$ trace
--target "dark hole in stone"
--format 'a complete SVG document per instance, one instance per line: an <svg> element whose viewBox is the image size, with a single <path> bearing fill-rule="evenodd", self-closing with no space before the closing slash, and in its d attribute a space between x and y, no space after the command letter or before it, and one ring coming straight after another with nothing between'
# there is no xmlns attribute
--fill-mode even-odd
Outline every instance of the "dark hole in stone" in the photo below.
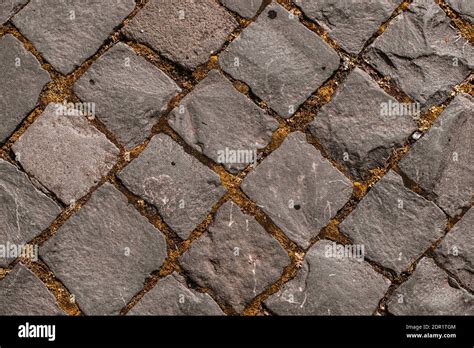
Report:
<svg viewBox="0 0 474 348"><path fill-rule="evenodd" d="M174 166L177 164L175 162L171 162L171 165Z"/></svg>
<svg viewBox="0 0 474 348"><path fill-rule="evenodd" d="M326 67L324 66L320 69L325 70L326 70Z"/></svg>
<svg viewBox="0 0 474 348"><path fill-rule="evenodd" d="M270 10L268 13L268 17L271 19L275 19L277 16L277 12L273 10Z"/></svg>
<svg viewBox="0 0 474 348"><path fill-rule="evenodd" d="M300 210L301 206L299 204L295 204L294 207L295 210Z"/></svg>
<svg viewBox="0 0 474 348"><path fill-rule="evenodd" d="M91 79L89 80L90 84L95 85L95 80Z"/></svg>

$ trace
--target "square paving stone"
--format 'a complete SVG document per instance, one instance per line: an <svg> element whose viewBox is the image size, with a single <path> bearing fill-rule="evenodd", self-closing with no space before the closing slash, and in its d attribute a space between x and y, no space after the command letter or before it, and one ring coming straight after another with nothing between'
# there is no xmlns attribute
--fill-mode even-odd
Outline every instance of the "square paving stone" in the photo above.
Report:
<svg viewBox="0 0 474 348"><path fill-rule="evenodd" d="M378 182L362 200L355 209L339 226L342 233L346 235L356 244L364 245L366 258L376 262L399 273L404 271L438 239L443 236L443 232L447 222L445 214L433 203L418 195L404 186L402 179L398 174L390 171Z"/></svg>
<svg viewBox="0 0 474 348"><path fill-rule="evenodd" d="M39 96L43 88L50 80L49 74L44 70L36 59L33 54L26 50L21 42L17 40L14 36L8 34L0 38L0 59L1 63L0 68L0 143L4 143L11 134L12 134L22 121L34 108L38 102Z"/></svg>
<svg viewBox="0 0 474 348"><path fill-rule="evenodd" d="M324 240L315 244L307 253L302 268L296 277L284 285L281 290L267 299L264 303L270 310L278 315L372 315L377 308L378 304L388 289L390 282L360 258L346 257L335 257L327 251L333 250L336 243ZM336 245L340 248L344 246Z"/></svg>
<svg viewBox="0 0 474 348"><path fill-rule="evenodd" d="M65 315L66 313L60 309L54 296L50 293L45 285L29 270L21 264L17 264L13 269L0 283L0 316L42 316Z"/></svg>
<svg viewBox="0 0 474 348"><path fill-rule="evenodd" d="M237 13L241 16L247 18L251 18L255 16L262 5L263 0L221 0L221 3L229 9Z"/></svg>
<svg viewBox="0 0 474 348"><path fill-rule="evenodd" d="M258 19L244 30L238 39L234 40L220 56L220 64L222 68L236 79L243 81L249 85L253 92L284 118L290 118L302 103L324 83L334 72L338 67L340 60L338 54L318 36L299 22L298 17L291 14L278 4L270 4Z"/></svg>
<svg viewBox="0 0 474 348"><path fill-rule="evenodd" d="M198 292L187 287L183 277L176 274L172 274L159 281L157 285L144 296L131 310L127 315L157 315L186 316L209 315L225 315L218 305L208 294Z"/></svg>
<svg viewBox="0 0 474 348"><path fill-rule="evenodd" d="M41 257L75 297L79 306L86 315L117 315L120 311L143 286L150 273L159 269L166 257L166 242L164 236L128 202L126 198L110 184L106 183L96 191L85 205L59 228L57 232L40 250Z"/></svg>
<svg viewBox="0 0 474 348"><path fill-rule="evenodd" d="M169 0L151 0L123 30L124 34L130 39L146 44L167 58L176 62L189 69L193 69L207 61L213 53L220 49L229 35L237 26L236 20L214 0L183 0L179 1Z"/></svg>
<svg viewBox="0 0 474 348"><path fill-rule="evenodd" d="M352 193L352 183L320 154L316 148L306 142L305 133L297 132L289 135L282 145L257 166L244 180L241 187L246 194L259 205L259 206L288 237L304 248L308 248L311 237L316 236L319 232L349 199Z"/></svg>
<svg viewBox="0 0 474 348"><path fill-rule="evenodd" d="M446 5L447 4L459 14L460 14L462 18L471 22L474 22L474 3L473 1L465 0L445 0Z"/></svg>
<svg viewBox="0 0 474 348"><path fill-rule="evenodd" d="M215 220L209 227L208 231L199 239L191 244L190 248L180 259L180 263L190 278L200 286L211 289L217 298L232 306L236 311L240 312L258 295L281 277L284 269L289 263L289 258L286 252L281 246L253 217L242 212L237 205L231 201L226 203L217 211Z"/></svg>
<svg viewBox="0 0 474 348"><path fill-rule="evenodd" d="M309 127L311 132L327 150L332 158L345 167L352 177L358 180L364 180L370 174L369 170L384 165L395 149L401 147L404 142L417 127L413 116L406 113L388 112L383 112L384 107L391 111L390 105L400 105L397 100L390 96L373 81L368 74L357 68L348 77L343 85L338 89L331 101L323 107Z"/></svg>
<svg viewBox="0 0 474 348"><path fill-rule="evenodd" d="M131 48L124 44L118 43L97 60L76 83L74 90L82 101L95 103L98 118L110 129L127 148L132 148L145 140L153 126L158 120L162 112L166 109L171 98L181 90L174 81L145 59L137 55Z"/></svg>
<svg viewBox="0 0 474 348"><path fill-rule="evenodd" d="M33 185L25 173L20 171L13 165L0 159L0 224L2 227L0 230L0 246L7 251L11 245L18 250L18 247L27 243L42 232L53 222L56 216L60 213L60 209L56 203ZM0 257L0 267L6 267L13 259Z"/></svg>
<svg viewBox="0 0 474 348"><path fill-rule="evenodd" d="M432 259L427 258L423 258L418 264L413 275L394 292L389 300L387 307L389 312L396 315L474 315L474 296L470 294L465 290L461 288L456 288L451 285L448 276L445 272L435 265Z"/></svg>
<svg viewBox="0 0 474 348"><path fill-rule="evenodd" d="M470 73L474 66L474 51L472 46L467 43L454 28L450 25L451 21L435 1L415 0L408 9L392 21L383 34L376 39L366 52L365 59L384 75L391 77L403 91L425 107L440 103L446 98L453 87L465 79Z"/></svg>
<svg viewBox="0 0 474 348"><path fill-rule="evenodd" d="M474 232L473 228L474 224L474 210L472 207L446 236L435 252L435 258L438 264L459 278L462 283L472 291L474 291Z"/></svg>
<svg viewBox="0 0 474 348"><path fill-rule="evenodd" d="M132 0L85 0L81 1L67 0L58 1L54 0L32 0L11 20L21 33L27 37L43 56L50 63L60 72L64 74L70 73L95 53L118 25L133 11L136 3Z"/></svg>
<svg viewBox="0 0 474 348"><path fill-rule="evenodd" d="M303 0L299 5L306 15L320 24L339 45L348 52L355 54L359 53L368 39L377 32L382 23L389 18L393 12L401 2L401 0L379 0L375 1L359 0Z"/></svg>
<svg viewBox="0 0 474 348"><path fill-rule="evenodd" d="M256 161L256 151L265 147L270 142L272 133L278 128L279 123L245 96L237 91L230 82L217 71L211 71L209 75L188 95L182 100L180 105L170 113L169 122L172 128L189 144L216 162L221 163L231 172L236 173Z"/></svg>
<svg viewBox="0 0 474 348"><path fill-rule="evenodd" d="M225 189L221 186L219 176L183 150L183 148L166 135L160 134L152 139L141 155L117 175L125 186L135 194L143 198L158 208L160 214L166 223L183 239L187 239L192 231L204 220L211 210L213 205L224 195Z"/></svg>
<svg viewBox="0 0 474 348"><path fill-rule="evenodd" d="M417 183L427 192L432 195L436 203L447 213L451 216L459 215L463 208L471 205L474 200L474 155L472 142L474 131L474 124L473 113L474 105L472 97L466 94L460 94L451 102L425 136L413 145L409 153L403 158L399 164L400 169L412 180Z"/></svg>
<svg viewBox="0 0 474 348"><path fill-rule="evenodd" d="M3 0L0 4L0 25L1 25L8 21L12 15L13 15L23 6L28 3L28 0Z"/></svg>
<svg viewBox="0 0 474 348"><path fill-rule="evenodd" d="M119 150L100 132L89 123L85 117L79 116L68 116L58 115L58 106L63 104L49 104L40 116L26 131L12 147L17 159L26 171L37 179L47 188L54 193L66 204L72 203L88 193L91 187L97 184L101 178L111 170L116 161Z"/></svg>

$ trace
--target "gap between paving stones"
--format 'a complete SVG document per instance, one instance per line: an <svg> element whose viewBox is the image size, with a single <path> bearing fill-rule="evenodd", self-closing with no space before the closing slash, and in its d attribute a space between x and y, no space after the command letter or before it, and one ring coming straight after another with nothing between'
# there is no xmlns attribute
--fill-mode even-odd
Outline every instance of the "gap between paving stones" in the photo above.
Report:
<svg viewBox="0 0 474 348"><path fill-rule="evenodd" d="M241 197L244 196L240 189L236 188L240 182L242 178L236 179L238 178L232 178L234 177L230 174L225 172L225 170L220 166L215 165L212 161L208 159L204 160L205 156L201 154L197 155L194 151L187 151L185 152L189 152L196 157L202 162L218 173L221 177L221 179L224 175L223 185L227 187L226 182L227 180L227 184L231 183L230 188L231 189L236 189L235 193L233 192L229 191L228 196L229 194L230 198L223 199L225 200L215 205L217 205L218 206L213 208L213 212L211 212L208 217L203 223L205 226L209 218L212 219L207 224L207 225L212 221L213 217L213 213L217 210L220 205L224 203L224 201L228 199L233 198L233 195L240 191L239 199L232 199L236 201L236 203L240 205L239 203L240 199L248 201L244 203L242 202L240 203L246 206L250 204L254 204L246 197ZM204 64L205 67L203 72L200 68L199 66L192 75L195 77L197 76L197 81L189 88L188 93L189 93L192 88L202 79L206 76L208 71L213 68L213 66L215 63L217 59L219 53L226 48L228 44L232 41L232 37L234 33L236 34L233 38L235 39L235 38L247 25L251 23L251 21L248 21L241 18L237 18L240 24L240 25L235 31L235 32L231 34L231 39L227 41L216 56L211 57L210 61L206 64ZM288 129L288 127L284 126L285 127L281 127L276 131L275 132L272 141L264 151L264 153L267 152L266 155L267 155L277 148L282 143L284 139L290 132L300 128L301 127L294 127L294 129ZM235 87L236 85L236 89L244 93L258 105L266 109L275 117L279 120L281 125L281 123L282 119L278 117L278 115L268 108L263 101L259 100L254 100L257 99L246 85L242 82L231 79L231 80L234 84ZM70 75L74 76L78 71L81 74L106 50L118 39L113 37L117 34L120 35L117 31L116 33L112 35L112 42L107 43L108 39L106 42L93 57L88 59L85 63L74 72ZM406 1L401 5L400 5L394 13L390 18L390 19L383 23L381 27L377 33L372 37L368 40L370 41L374 41L373 40L376 36L380 35L383 31L384 26L386 26L390 20L394 18L400 12L396 13L400 9L404 9L403 7L407 5L410 1ZM157 127L156 132L152 132L152 136L162 131L166 133L175 133L168 127L167 126L165 121L163 126L159 126ZM337 44L333 42L331 43L332 39L331 41L323 31L322 35L323 39L327 38L326 39L325 41L329 42L331 46L336 46L336 49L341 56L344 57L348 54L342 52L341 54L341 49L337 47ZM127 21L131 17L133 17L132 14L135 15L138 11L146 2L139 2L141 1L137 2L137 6L130 16L125 19L121 26L118 27L122 27ZM435 110L436 117L433 118L435 119L441 112L452 99L453 95L452 95L449 101L444 103L440 107L442 108L439 110ZM331 77L315 94L320 95L320 90L321 92L322 87L325 87L332 82L334 82L335 78ZM110 133L103 126L99 121L97 124L93 124L101 131ZM165 64L161 64L161 66L159 65L160 69L164 70L165 72L170 73L169 65L168 64L168 69L166 69L167 61ZM197 234L194 238L191 236L189 243L196 238L201 234L204 233L205 227L204 228L200 233L199 232L195 233ZM458 91L467 89L471 92L472 92L472 88L467 88L467 86L462 86L461 84ZM336 239L343 240L345 236L341 236L340 231L337 235ZM42 110L36 110L35 108L36 113L31 122L37 117ZM40 64L48 66L49 64L43 61L45 60L39 58ZM331 223L322 230L326 230L327 228L331 229L334 224L331 220ZM270 220L260 211L258 215L261 215L263 218L263 220ZM74 82L80 75L78 77L76 74L76 78L73 78L73 82L69 85L69 89L71 89ZM290 6L288 1L279 1L281 3L286 5L284 6ZM350 201L344 208L340 210L343 211L347 209L346 207L347 205L351 206L352 197ZM90 195L96 188L102 184L102 181L97 187L93 188L89 194L86 196L90 196ZM23 40L21 40L25 45L29 44L26 39L23 38ZM53 72L52 76L55 73L53 69L49 66L50 69L46 69L51 74L51 69ZM137 51L137 46L133 47L133 43L127 42L133 48ZM334 91L333 89L330 97L325 99L327 103L329 101L331 96ZM134 153L134 157L138 156L138 154L142 151L135 151L139 153ZM319 235L318 235L313 242L313 243L319 240ZM364 196L362 195L357 195L358 200ZM374 177L378 179L380 179L380 175L375 175ZM106 134L108 138L113 136L111 133L110 134ZM177 138L177 134L168 134L170 135L174 135L173 139L174 138ZM273 228L269 228L278 230L271 221L271 224L273 224ZM163 62L165 60L160 57L159 62ZM168 234L167 236L167 241L169 244L169 240L170 236ZM183 97L182 95L180 99L173 102L177 103ZM297 119L298 114L296 114L293 118L293 119ZM306 105L309 101L306 101L301 108ZM405 149L404 149L403 153L407 152L409 148ZM112 181L117 187L117 183L116 181L112 179L114 181ZM281 283L279 282L286 277L282 277L277 283ZM364 47L366 47L371 42L367 42ZM286 243L282 243L285 248L287 247ZM311 139L313 140L313 145L317 140L315 139ZM199 226L193 233L193 234L197 231L199 230ZM367 188L369 189L376 181L375 182L374 182ZM261 12L265 6L261 6L263 7L259 10ZM264 225L265 229L269 229L264 223ZM17 35L21 36L21 34L16 31ZM321 32L316 32L316 34L321 35ZM10 30L14 33L15 33L15 29ZM36 52L35 57L36 55L40 56L38 52ZM145 143L143 147L141 150L143 150L146 145ZM398 158L394 163L397 162L401 158ZM303 24L304 24L308 27L307 23L304 23L302 20ZM155 58L154 56L155 60L157 55L154 51L153 53L155 53ZM234 17L238 17L235 13L234 15L233 13ZM52 94L55 96L58 96L53 92ZM184 144L182 140L178 142ZM114 169L112 169L111 173L114 172L115 167ZM355 202L354 207L353 205L352 210L355 206L357 202ZM167 129L159 129L163 127L164 128L169 128ZM31 45L32 50L37 51L32 47ZM179 79L174 79L178 82L179 82ZM284 236L284 235L280 230L279 232ZM5 34L0 32L0 36L1 35ZM385 170L382 171L386 172L389 168ZM347 216L348 212L343 215ZM171 66L175 65L171 62ZM163 65L165 65L165 69L163 69ZM339 68L337 72L341 72ZM57 73L56 73L59 77L61 75ZM228 75L226 73L226 76L230 79ZM54 84L55 80L53 77L53 82ZM121 152L123 152L123 148L121 148ZM271 148L269 152L267 148ZM354 65L353 64L351 71L354 67ZM186 149L187 146L182 146ZM178 69L174 68L177 70L181 70L183 69ZM276 287L277 284L272 285ZM344 75L347 76L348 72ZM384 173L377 173L380 174L386 174ZM316 24L314 27L318 28L317 27ZM178 76L183 76L179 74L178 74ZM311 99L314 95L313 93L313 96L309 98ZM166 117L162 117L163 120ZM116 143L116 140L112 142ZM215 168L216 166L221 168ZM108 181L111 181L110 177ZM367 190L365 190L365 193L367 193ZM160 228L161 231L164 228ZM163 268L167 268L164 265ZM265 294L268 291L264 291ZM331 236L330 232L328 235ZM148 60L150 60L148 55ZM71 93L71 97L72 95L71 91L69 91ZM153 63L156 65L156 62ZM44 92L43 90L42 97ZM389 160L389 162L392 162L392 161ZM443 10L445 10L446 11L444 7ZM461 23L464 23L461 21L460 19ZM378 80L379 84L380 86L380 83ZM337 82L335 85L337 86ZM61 91L63 90L65 89L61 89ZM29 118L31 117L27 117L27 119ZM430 127L426 127L427 129ZM244 173L245 177L246 173ZM231 180L227 179L231 178ZM322 231L323 237L324 235ZM281 238L277 238L278 240ZM1 272L0 270L0 274L1 276ZM278 290L278 288L274 291ZM139 52L136 53L140 53L140 50ZM84 202L87 201L86 199ZM244 25L241 24L244 23ZM325 90L322 91L325 92ZM292 278L287 279L288 280ZM301 17L301 12L300 15ZM171 76L174 77L176 76ZM393 93L388 93L391 94ZM306 123L308 122L303 122ZM276 142L276 147L275 145ZM124 164L123 162L122 165ZM113 179L113 174L112 177ZM299 257L301 256L300 254ZM259 297L258 295L257 298Z"/></svg>

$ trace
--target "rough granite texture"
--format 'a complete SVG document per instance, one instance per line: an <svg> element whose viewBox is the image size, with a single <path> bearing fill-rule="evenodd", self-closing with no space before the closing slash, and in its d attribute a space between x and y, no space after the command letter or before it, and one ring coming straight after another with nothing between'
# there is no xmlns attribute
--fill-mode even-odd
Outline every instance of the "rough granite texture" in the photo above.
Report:
<svg viewBox="0 0 474 348"><path fill-rule="evenodd" d="M310 131L321 143L327 150L332 158L345 167L350 174L357 180L364 179L370 174L369 170L378 167L382 167L392 154L394 150L401 147L405 141L416 128L413 115L392 113L383 113L381 105L386 104L388 109L391 102L397 104L397 100L390 96L373 81L368 74L357 67L347 78L343 86L337 90L331 101L322 108L315 120L310 125Z"/></svg>
<svg viewBox="0 0 474 348"><path fill-rule="evenodd" d="M249 99L240 93L218 71L211 71L209 75L197 86L195 90L184 98L178 107L173 110L169 118L169 124L186 142L218 163L222 163L229 171L236 173L256 161L256 151L265 147L270 142L272 133L278 128L278 122L257 106ZM229 156L224 157L227 148L227 153L235 155L235 159ZM242 155L237 156L240 150Z"/></svg>
<svg viewBox="0 0 474 348"><path fill-rule="evenodd" d="M208 294L198 292L187 287L183 278L177 274L172 274L160 280L155 287L145 294L143 298L127 315L170 315L174 316L199 315L225 315L217 304Z"/></svg>
<svg viewBox="0 0 474 348"><path fill-rule="evenodd" d="M143 286L145 279L154 271L159 269L166 257L166 242L164 236L144 217L128 203L127 198L110 184L106 183L94 193L85 206L76 214L70 218L40 250L41 257L75 297L80 308L88 315L117 315L120 311Z"/></svg>
<svg viewBox="0 0 474 348"><path fill-rule="evenodd" d="M102 177L110 171L115 163L119 151L104 135L91 125L84 116L70 116L58 115L59 104L49 104L39 118L35 121L12 147L16 157L26 171L37 179L47 188L53 192L66 204L73 203L86 194L92 186L96 185Z"/></svg>
<svg viewBox="0 0 474 348"><path fill-rule="evenodd" d="M23 6L28 3L28 0L2 0L2 2L0 2L0 25L1 25L8 21L12 15L13 15Z"/></svg>
<svg viewBox="0 0 474 348"><path fill-rule="evenodd" d="M27 6L11 19L14 25L28 38L50 64L63 74L69 74L79 66L84 61L95 53L117 26L133 11L136 3L132 0L85 0L81 1L67 0L58 1L54 0L30 0Z"/></svg>
<svg viewBox="0 0 474 348"><path fill-rule="evenodd" d="M34 56L24 48L23 44L12 35L8 34L0 38L0 143L5 142L23 120L34 108L37 105L40 93L45 85L50 81L50 76L41 66Z"/></svg>
<svg viewBox="0 0 474 348"><path fill-rule="evenodd" d="M119 43L110 49L93 64L75 85L74 90L83 102L95 102L95 109L98 117L118 138L128 149L143 142L160 117L162 112L166 110L169 102L174 95L181 91L173 80L145 59L136 55L132 49L125 44Z"/></svg>
<svg viewBox="0 0 474 348"><path fill-rule="evenodd" d="M263 4L263 0L221 0L221 3L229 9L237 13L245 18L251 18L255 16Z"/></svg>
<svg viewBox="0 0 474 348"><path fill-rule="evenodd" d="M474 65L474 54L473 47L467 43L451 25L451 21L440 7L434 1L414 0L408 10L396 18L380 37L376 39L366 52L365 59L384 75L390 76L402 90L426 108L445 100L450 90L468 76Z"/></svg>
<svg viewBox="0 0 474 348"><path fill-rule="evenodd" d="M151 0L145 7L123 30L124 34L129 38L140 42L152 48L167 58L189 69L193 69L207 61L213 53L220 49L230 34L237 26L235 19L228 13L214 0L202 0L198 1L190 0L173 1L165 0Z"/></svg>
<svg viewBox="0 0 474 348"><path fill-rule="evenodd" d="M30 316L41 315L56 316L65 314L58 306L54 297L48 290L46 286L29 270L21 264L17 264L13 269L0 284L0 316Z"/></svg>
<svg viewBox="0 0 474 348"><path fill-rule="evenodd" d="M461 288L457 288L448 280L448 276L445 272L435 265L432 259L427 258L423 258L418 264L413 275L393 293L387 305L389 312L395 315L474 315L474 296L470 294L465 290Z"/></svg>
<svg viewBox="0 0 474 348"><path fill-rule="evenodd" d="M391 170L376 184L351 213L339 226L341 232L348 236L354 243L364 245L366 258L376 262L399 273L404 271L438 239L442 237L447 221L445 214L433 203L418 195L404 186L402 178Z"/></svg>
<svg viewBox="0 0 474 348"><path fill-rule="evenodd" d="M473 229L474 223L474 209L471 208L446 236L435 252L435 259L438 264L453 274L467 287L472 291L474 291L474 233Z"/></svg>
<svg viewBox="0 0 474 348"><path fill-rule="evenodd" d="M33 185L25 173L22 172L13 165L1 159L0 160L0 224L2 227L0 230L0 245L5 246L7 250L9 245L13 245L16 247L27 243L46 229L53 221L60 212L60 209L56 203ZM0 257L0 267L5 267L13 260L9 258Z"/></svg>
<svg viewBox="0 0 474 348"><path fill-rule="evenodd" d="M262 99L281 116L285 118L291 117L302 103L326 81L338 67L340 59L336 52L314 33L305 27L296 18L290 18L289 12L279 5L273 3L267 7L257 20L246 28L241 34L237 40L233 41L221 55L219 61L222 68L236 79L247 83L255 94Z"/></svg>
<svg viewBox="0 0 474 348"><path fill-rule="evenodd" d="M399 164L400 169L412 180L418 184L431 195L437 204L447 213L451 216L459 215L463 208L470 206L474 200L474 155L472 141L472 135L474 131L474 122L473 115L474 103L472 97L466 94L459 94L443 112L425 136L417 142Z"/></svg>
<svg viewBox="0 0 474 348"><path fill-rule="evenodd" d="M306 142L305 134L297 132L289 135L282 145L253 170L244 180L242 184L242 189L272 220L279 227L286 233L288 237L304 248L308 247L310 241L348 201L352 193L351 182L320 154L316 148Z"/></svg>
<svg viewBox="0 0 474 348"><path fill-rule="evenodd" d="M253 217L242 212L239 207L232 202L227 202L218 210L215 220L210 226L206 234L192 244L190 249L180 258L180 263L190 278L200 286L210 288L217 298L231 305L237 312L241 312L251 301L256 296L273 283L282 275L284 269L289 263L288 255L276 240L262 228Z"/></svg>
<svg viewBox="0 0 474 348"><path fill-rule="evenodd" d="M400 0L380 0L376 1L358 0L302 0L299 5L305 14L322 26L337 43L349 53L358 54L371 36L377 32L381 24L390 17L393 12L402 1Z"/></svg>
<svg viewBox="0 0 474 348"><path fill-rule="evenodd" d="M379 301L388 289L390 282L377 272L367 263L354 258L347 258L328 257L327 249L332 247L333 242L327 241L318 241L307 253L301 270L296 277L285 284L279 292L271 296L265 301L265 305L273 312L279 315L372 315L376 309Z"/></svg>
<svg viewBox="0 0 474 348"><path fill-rule="evenodd" d="M140 156L122 171L118 176L128 189L157 207L165 222L183 239L187 239L194 228L204 220L214 204L224 195L225 189L221 186L219 176L186 152L167 135L161 134L154 137Z"/></svg>

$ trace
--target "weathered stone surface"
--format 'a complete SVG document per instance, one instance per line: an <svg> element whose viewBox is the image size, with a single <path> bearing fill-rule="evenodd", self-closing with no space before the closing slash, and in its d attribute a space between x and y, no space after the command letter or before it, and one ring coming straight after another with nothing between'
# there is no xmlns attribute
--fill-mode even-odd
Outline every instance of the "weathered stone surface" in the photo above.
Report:
<svg viewBox="0 0 474 348"><path fill-rule="evenodd" d="M41 257L75 297L80 308L88 315L116 315L143 286L145 280L151 272L159 269L166 256L166 242L164 236L129 204L126 198L110 184L106 183L96 191L82 209L70 218L40 250Z"/></svg>
<svg viewBox="0 0 474 348"><path fill-rule="evenodd" d="M79 2L72 0L57 1L53 0L31 0L25 8L13 17L12 21L22 34L26 36L45 58L49 62L60 72L64 74L70 73L75 69L85 60L94 54L125 17L133 11L135 4L134 0L88 0Z"/></svg>
<svg viewBox="0 0 474 348"><path fill-rule="evenodd" d="M173 1L167 0L151 0L129 24L124 29L124 34L128 37L148 45L166 57L182 65L187 68L192 69L205 62L210 58L211 54L221 48L230 33L237 27L237 23L231 15L214 0L202 0L198 1L190 0Z"/></svg>
<svg viewBox="0 0 474 348"><path fill-rule="evenodd" d="M446 3L466 20L471 21L469 22L474 22L474 2L470 1L462 0L445 0Z"/></svg>
<svg viewBox="0 0 474 348"><path fill-rule="evenodd" d="M229 9L237 13L243 17L247 18L251 18L255 16L262 5L263 0L221 0L221 3Z"/></svg>
<svg viewBox="0 0 474 348"><path fill-rule="evenodd" d="M474 153L472 149L472 135L474 131L473 109L474 105L472 98L466 94L460 94L451 102L425 136L417 142L399 164L400 168L409 178L417 183L427 192L432 195L436 203L447 213L452 216L458 215L464 207L468 207L474 200Z"/></svg>
<svg viewBox="0 0 474 348"><path fill-rule="evenodd" d="M175 316L184 315L194 316L199 315L225 315L217 304L208 294L198 292L188 288L183 278L176 274L172 274L159 281L157 285L143 297L137 305L132 308L128 315L171 315Z"/></svg>
<svg viewBox="0 0 474 348"><path fill-rule="evenodd" d="M118 175L124 184L133 192L157 207L164 220L181 238L186 239L197 225L203 221L213 206L225 194L225 189L221 186L219 176L186 152L167 135L159 134L152 139L145 150L139 156Z"/></svg>
<svg viewBox="0 0 474 348"><path fill-rule="evenodd" d="M38 102L38 98L44 85L50 81L49 75L41 66L34 56L24 48L22 43L13 36L8 34L0 38L0 61L2 62L0 66L0 143L3 143L12 134L22 121L33 109Z"/></svg>
<svg viewBox="0 0 474 348"><path fill-rule="evenodd" d="M29 270L21 264L17 264L13 270L0 282L0 316L13 316L24 315L28 316L37 315L62 315L66 314L58 307L56 300L43 283Z"/></svg>
<svg viewBox="0 0 474 348"><path fill-rule="evenodd" d="M258 19L244 30L238 39L232 42L226 50L220 55L220 64L224 70L237 79L246 82L255 94L265 101L284 118L290 118L300 105L328 79L338 67L340 59L336 52L314 33L302 25L296 16L292 17L290 13L279 5L274 3L268 6Z"/></svg>
<svg viewBox="0 0 474 348"><path fill-rule="evenodd" d="M172 128L189 144L216 162L221 163L229 170L235 173L243 169L251 163L256 162L256 151L265 147L270 142L272 132L278 128L278 122L267 114L246 97L237 91L228 80L216 71L211 71L209 75L188 95L181 101L180 105L170 114L169 121ZM241 151L242 155L237 156L237 151ZM230 157L233 152L235 158ZM226 152L230 156L225 156Z"/></svg>
<svg viewBox="0 0 474 348"><path fill-rule="evenodd" d="M393 12L401 2L400 0L381 0L376 1L358 0L353 0L349 1L343 0L303 0L299 5L306 15L317 22L326 29L330 36L344 49L348 52L355 54L359 53L368 39L377 32L381 24L390 17Z"/></svg>
<svg viewBox="0 0 474 348"><path fill-rule="evenodd" d="M369 169L384 165L395 149L401 147L404 142L417 127L413 115L392 113L389 105L400 105L397 100L390 96L373 81L368 74L357 68L348 77L343 85L339 88L329 103L324 106L310 126L310 131L317 138L330 154L332 158L344 166L351 175L358 180L364 179L370 174ZM383 109L386 105L388 113Z"/></svg>
<svg viewBox="0 0 474 348"><path fill-rule="evenodd" d="M284 267L289 264L289 258L286 252L275 239L264 230L252 216L244 214L232 201L226 203L217 211L215 220L209 227L208 231L199 239L192 243L190 248L180 259L180 263L190 277L200 286L211 289L217 298L231 305L236 311L240 312L258 295L265 289L281 277Z"/></svg>
<svg viewBox="0 0 474 348"><path fill-rule="evenodd" d="M285 284L281 290L268 298L265 302L266 306L273 312L279 315L372 315L376 309L380 300L388 289L390 282L377 272L367 263L360 259L349 257L333 257L327 250L333 248L333 242L324 240L315 244L306 255L302 268L294 279Z"/></svg>
<svg viewBox="0 0 474 348"><path fill-rule="evenodd" d="M53 192L66 204L73 202L85 195L114 165L119 151L107 138L90 124L85 117L57 115L58 105L50 103L39 118L35 121L12 147L17 159L26 171L37 179L46 187Z"/></svg>
<svg viewBox="0 0 474 348"><path fill-rule="evenodd" d="M434 2L422 0L415 0L408 9L393 20L382 35L376 39L366 52L365 59L383 74L392 77L402 90L426 107L442 102L454 85L460 82L467 77L474 66L474 53L473 49L450 24L451 21L440 7Z"/></svg>
<svg viewBox="0 0 474 348"><path fill-rule="evenodd" d="M14 245L18 251L18 246L22 245L28 242L38 235L52 223L56 216L60 213L60 209L55 202L40 191L30 182L27 176L11 164L0 159L0 227L0 245L8 251L8 246ZM9 258L0 257L0 266L5 267L13 260Z"/></svg>
<svg viewBox="0 0 474 348"><path fill-rule="evenodd" d="M427 258L423 258L418 264L413 275L394 292L387 305L388 311L395 315L474 315L474 296L470 295L467 291L461 288L456 288L451 285L447 274L442 270L436 266L432 259Z"/></svg>
<svg viewBox="0 0 474 348"><path fill-rule="evenodd" d="M420 256L438 239L442 236L447 221L445 215L435 204L416 194L404 186L402 179L398 174L391 171L380 180L362 200L355 209L340 225L340 230L356 244L364 245L366 257L384 266L392 269L399 273L407 270L410 264L414 262L416 258Z"/></svg>
<svg viewBox="0 0 474 348"><path fill-rule="evenodd" d="M128 148L132 148L145 140L153 126L158 120L162 112L166 109L171 98L181 90L174 81L145 59L137 55L131 48L124 44L118 43L108 51L92 65L76 84L74 90L82 101L95 103L97 116L118 138Z"/></svg>
<svg viewBox="0 0 474 348"><path fill-rule="evenodd" d="M18 10L28 2L28 0L3 0L0 4L0 25L1 25L9 20L11 16L15 14Z"/></svg>
<svg viewBox="0 0 474 348"><path fill-rule="evenodd" d="M474 232L472 226L474 226L474 209L471 208L446 236L435 252L435 258L439 265L453 274L458 277L463 284L473 291L474 291Z"/></svg>
<svg viewBox="0 0 474 348"><path fill-rule="evenodd" d="M297 132L289 135L282 145L271 154L246 177L241 186L244 192L261 207L284 233L291 239L304 248L308 247L310 239L319 233L320 229L325 226L336 213L349 199L352 193L352 187L351 182L325 159L321 155L318 150L306 142L305 134Z"/></svg>

